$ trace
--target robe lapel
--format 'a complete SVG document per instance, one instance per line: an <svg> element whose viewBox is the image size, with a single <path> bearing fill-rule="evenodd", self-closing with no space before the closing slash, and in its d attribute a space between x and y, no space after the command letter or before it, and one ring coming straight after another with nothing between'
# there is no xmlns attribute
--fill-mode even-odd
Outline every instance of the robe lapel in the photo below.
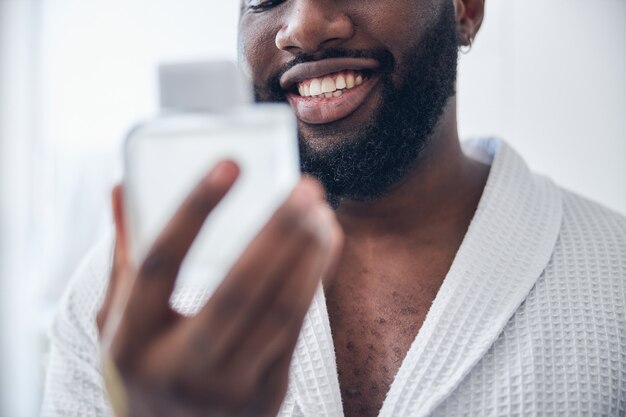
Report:
<svg viewBox="0 0 626 417"><path fill-rule="evenodd" d="M560 191L553 183L530 172L520 157L502 141L490 140L472 144L478 160L491 152L493 159L491 172L476 213L448 274L433 303L425 321L400 368L380 412L381 417L426 416L447 398L489 349L542 273L550 258L561 225L562 207ZM334 349L324 295L320 287L305 321L292 364L290 390L300 411L305 417L343 416Z"/></svg>
<svg viewBox="0 0 626 417"><path fill-rule="evenodd" d="M562 213L561 195L559 189L550 181L532 174L518 155L504 143L492 140L482 142L479 146L496 150L487 184L476 213L462 244L420 331L410 349L388 394L380 414L381 417L402 416L426 416L445 400L489 349L542 273L549 260L560 229Z"/></svg>
<svg viewBox="0 0 626 417"><path fill-rule="evenodd" d="M342 416L343 412L336 363L336 359L324 293L321 285L317 291L303 325L290 370L291 374L290 388L295 397L296 403L303 415L307 417L333 417Z"/></svg>

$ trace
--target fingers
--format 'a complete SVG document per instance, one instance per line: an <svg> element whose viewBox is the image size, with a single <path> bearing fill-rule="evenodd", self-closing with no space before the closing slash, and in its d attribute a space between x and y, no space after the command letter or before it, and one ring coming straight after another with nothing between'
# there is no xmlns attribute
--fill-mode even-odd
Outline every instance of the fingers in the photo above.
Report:
<svg viewBox="0 0 626 417"><path fill-rule="evenodd" d="M259 378L261 391L259 394L260 398L257 402L257 409L261 412L263 416L276 416L280 408L288 390L289 374L289 369L292 361L293 349L291 349L291 353L282 356L273 364L268 367L266 372Z"/></svg>
<svg viewBox="0 0 626 417"><path fill-rule="evenodd" d="M143 335L152 331L152 326L157 326L164 317L170 314L169 301L181 263L208 215L224 196L234 183L239 173L238 167L232 162L226 161L217 164L212 170L196 187L185 200L156 240L139 269L128 303L126 313L128 321L134 324L130 331L138 331Z"/></svg>
<svg viewBox="0 0 626 417"><path fill-rule="evenodd" d="M118 261L123 264L128 260L127 241L127 237L125 225L123 190L122 186L119 184L113 188L112 195L112 210L114 221L116 234L115 255Z"/></svg>
<svg viewBox="0 0 626 417"><path fill-rule="evenodd" d="M118 288L122 269L127 262L126 237L124 226L123 205L123 197L122 186L118 184L112 189L112 210L115 227L115 242L112 267L106 294L102 305L97 315L97 323L100 334L102 333L112 307L114 299L119 292Z"/></svg>
<svg viewBox="0 0 626 417"><path fill-rule="evenodd" d="M276 363L285 360L289 363L297 341L302 322L321 279L337 258L341 247L342 235L333 213L324 202L317 200L322 198L315 185L304 184L304 190L313 200L300 200L302 189L295 192L251 245L227 279L199 314L190 321L189 337L201 342L193 345L196 350L189 355L195 359L193 369L188 368L191 378L198 381L207 379L207 375L236 375L237 390L228 390L229 382L226 378L219 381L225 392L236 393L237 397L230 400L237 402L244 401L248 393L258 391L260 378ZM295 205L295 213L303 213L296 221L289 217ZM237 304L224 311L220 303L233 303Z"/></svg>
<svg viewBox="0 0 626 417"><path fill-rule="evenodd" d="M172 321L166 316L172 314L169 301L180 265L206 217L228 190L239 173L234 163L224 163L217 167L188 197L159 236L138 272L130 271L120 189L114 190L114 214L118 239L116 243L116 266L110 286L119 292L119 283L135 280L121 322L109 351L116 366L127 383L134 386L153 387L155 391L194 400L196 405L213 410L253 410L274 415L284 397L288 379L288 369L302 323L320 281L338 257L342 236L333 213L326 205L320 185L311 180L303 180L246 250L212 298L196 316Z"/></svg>
<svg viewBox="0 0 626 417"><path fill-rule="evenodd" d="M289 271L307 246L307 242L314 239L315 230L306 223L310 213L322 203L322 193L317 183L307 179L299 184L287 200L279 209L260 233L249 246L204 308L198 314L200 333L209 329L213 339L205 342L214 361L221 361L242 336L246 334L258 315L268 308L275 294L282 285L285 271Z"/></svg>
<svg viewBox="0 0 626 417"><path fill-rule="evenodd" d="M268 372L270 366L285 355L291 357L305 316L323 275L328 268L339 248L340 233L333 221L334 217L327 207L319 207L314 225L317 229L319 235L302 249L302 254L292 269L285 272L282 285L269 306L258 318L255 326L246 337L238 342L230 361L241 367L242 375L258 383L258 378Z"/></svg>

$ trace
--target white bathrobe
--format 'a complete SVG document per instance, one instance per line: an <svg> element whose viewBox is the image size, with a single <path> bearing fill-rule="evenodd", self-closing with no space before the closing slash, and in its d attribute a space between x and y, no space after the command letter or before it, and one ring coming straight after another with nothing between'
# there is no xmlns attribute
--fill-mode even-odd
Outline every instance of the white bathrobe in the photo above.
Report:
<svg viewBox="0 0 626 417"><path fill-rule="evenodd" d="M381 410L379 416L626 416L626 218L554 185L551 181L530 172L520 157L502 141L486 140L464 144L467 154L492 165L486 187L465 238L419 332L397 374ZM95 316L103 297L111 261L111 238L94 250L80 268L63 302L51 334L51 350L43 409L44 417L61 416L101 417L111 415L101 377ZM334 417L343 415L333 344L323 291L319 289L306 318L292 362L288 392L279 416ZM174 307L186 315L197 311L210 295L211 289L184 288L173 296Z"/></svg>

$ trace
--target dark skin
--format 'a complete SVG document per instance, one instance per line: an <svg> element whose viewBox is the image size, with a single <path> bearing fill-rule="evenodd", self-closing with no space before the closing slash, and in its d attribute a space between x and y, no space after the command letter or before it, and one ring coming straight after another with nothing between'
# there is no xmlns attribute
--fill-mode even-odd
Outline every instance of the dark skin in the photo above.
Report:
<svg viewBox="0 0 626 417"><path fill-rule="evenodd" d="M193 190L158 237L142 264L135 268L130 261L121 186L113 190L113 210L116 226L116 244L109 286L97 322L108 364L115 365L118 383L112 384L106 379L108 392L124 391L126 399L114 404L114 409L123 410L123 416L134 417L170 416L271 416L276 414L286 393L289 367L303 321L321 277L329 274L340 252L342 236L334 215L325 202L321 186L311 179L302 180L239 259L211 298L195 316L185 317L171 308L169 302L181 262L207 216L236 180L239 171L234 163L225 161L218 164ZM115 310L121 313L118 324L115 320Z"/></svg>
<svg viewBox="0 0 626 417"><path fill-rule="evenodd" d="M345 233L345 245L336 277L326 289L330 319L337 359L345 416L374 416L378 414L392 381L418 332L460 246L477 205L488 174L488 168L478 163L463 159L456 164L457 170L430 169L432 183L424 183L418 173L393 192L393 200L387 200L387 204L343 204L336 213ZM445 165L433 161L434 167ZM429 195L428 199L419 199L424 195ZM426 194L415 193L417 189Z"/></svg>
<svg viewBox="0 0 626 417"><path fill-rule="evenodd" d="M108 351L119 372L131 407L128 414L135 417L170 415L193 416L271 416L277 413L286 391L289 364L304 317L319 280L323 277L335 347L344 409L346 416L377 416L391 384L442 283L472 219L488 175L488 168L462 155L456 125L456 102L450 99L422 161L383 198L369 202L342 200L334 213L326 204L318 183L306 178L240 259L222 285L195 317L182 317L168 306L178 267L203 220L235 180L238 171L232 163L222 163L218 174L209 175L189 197L158 239L144 263L135 269L129 261L121 188L113 192L113 205L117 229L115 257L109 290L97 320ZM454 1L460 46L477 33L483 16L483 0L283 0L259 14L243 8L240 25L241 58L256 85L266 83L274 72L301 52L316 53L325 48L386 49L393 53L402 72L402 51L417 43L444 1ZM376 111L377 90L353 113L334 124L343 137L348 137ZM317 149L331 145L340 138L300 121L300 133ZM131 294L118 326L107 329L112 308L128 288Z"/></svg>
<svg viewBox="0 0 626 417"><path fill-rule="evenodd" d="M433 136L432 143L421 163L384 198L369 202L342 200L335 212L345 234L345 245L335 276L325 289L336 355L345 416L376 416L395 376L419 330L460 245L475 211L488 175L488 167L466 157L460 149L456 120L456 101L451 98ZM259 83L299 53L317 53L326 48L344 48L350 50L371 50L382 47L392 52L398 61L398 71L402 70L402 52L417 41L441 5L441 0L349 1L294 1L286 2L260 16L243 13L240 29L243 53L255 81ZM482 20L484 0L455 0L455 8L460 44L475 36ZM372 97L354 114L336 123L341 134L347 136L372 116L376 103ZM334 138L320 135L317 126L299 122L302 136L316 147L332 146Z"/></svg>

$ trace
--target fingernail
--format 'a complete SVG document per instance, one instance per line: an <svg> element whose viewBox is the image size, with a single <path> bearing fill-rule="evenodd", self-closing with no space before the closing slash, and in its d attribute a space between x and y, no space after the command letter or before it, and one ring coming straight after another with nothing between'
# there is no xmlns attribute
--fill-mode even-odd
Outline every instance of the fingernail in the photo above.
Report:
<svg viewBox="0 0 626 417"><path fill-rule="evenodd" d="M318 189L312 183L308 182L300 182L296 187L293 192L293 196L296 200L301 199L306 202L307 205L310 204L317 199L317 194L319 194Z"/></svg>
<svg viewBox="0 0 626 417"><path fill-rule="evenodd" d="M311 232L316 235L320 242L326 243L330 240L331 232L330 228L328 227L327 216L323 210L323 209L316 207L309 210L304 220L304 226Z"/></svg>
<svg viewBox="0 0 626 417"><path fill-rule="evenodd" d="M217 163L210 172L207 178L210 182L214 183L223 181L227 175L228 171L227 164L223 161Z"/></svg>

